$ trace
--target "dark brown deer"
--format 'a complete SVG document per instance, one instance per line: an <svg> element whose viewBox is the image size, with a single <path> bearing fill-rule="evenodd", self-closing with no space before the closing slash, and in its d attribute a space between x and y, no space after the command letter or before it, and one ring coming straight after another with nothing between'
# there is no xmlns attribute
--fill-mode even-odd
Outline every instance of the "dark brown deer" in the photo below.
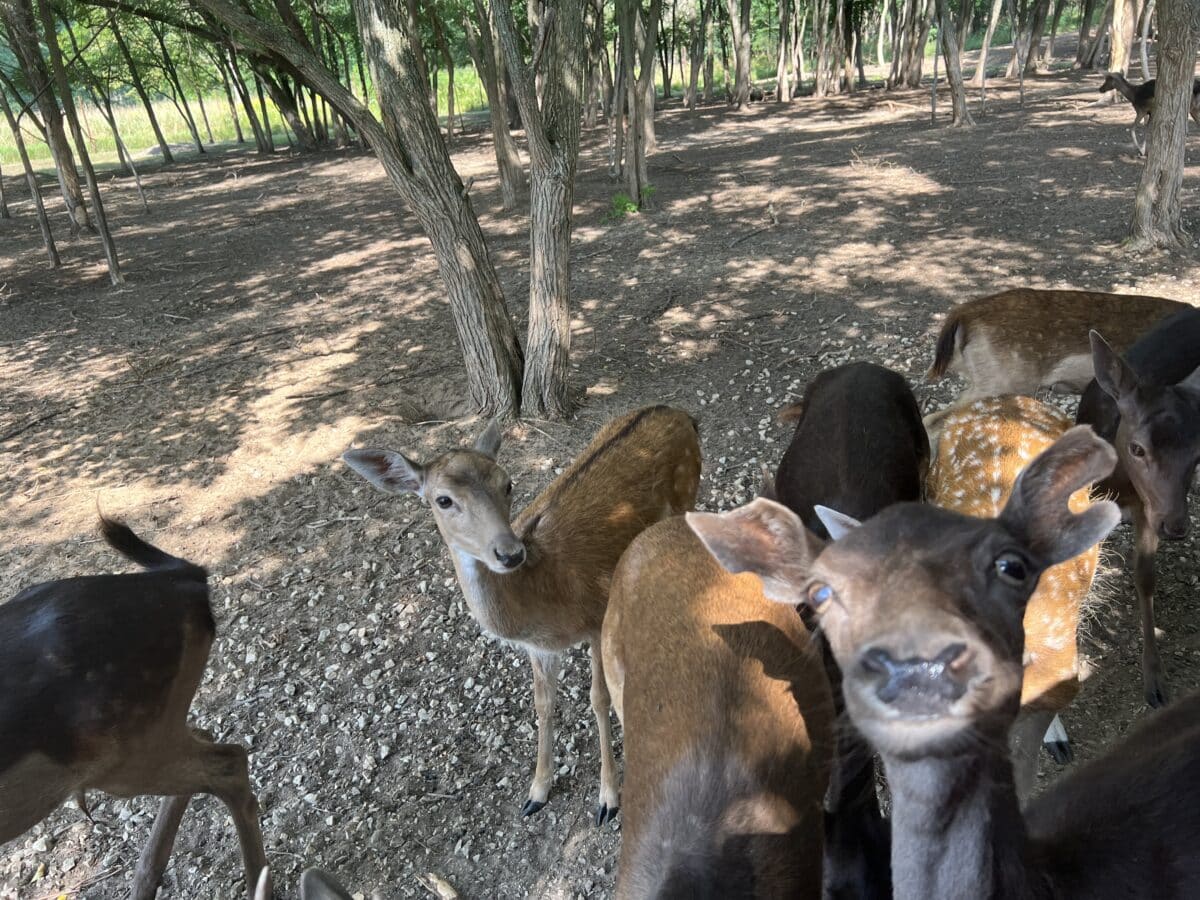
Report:
<svg viewBox="0 0 1200 900"><path fill-rule="evenodd" d="M1137 85L1131 84L1122 74L1114 72L1107 74L1099 90L1101 94L1115 89L1134 105L1135 120L1130 132L1135 147L1140 155L1145 156L1145 142L1139 144L1136 134L1137 125L1144 123L1148 124L1153 113L1156 88L1156 79L1149 79ZM1191 103L1189 109L1189 115L1200 126L1200 80L1194 80Z"/></svg>
<svg viewBox="0 0 1200 900"><path fill-rule="evenodd" d="M1083 291L1018 288L967 301L953 307L946 315L936 342L935 358L926 379L932 382L952 372L966 379L966 387L950 408L988 397L1009 394L1035 395L1041 387L1069 393L1081 393L1093 377L1089 331L1097 330L1106 335L1121 352L1129 348L1137 338L1167 316L1189 308L1186 303L1159 297ZM930 427L949 410L944 410L925 418Z"/></svg>
<svg viewBox="0 0 1200 900"><path fill-rule="evenodd" d="M107 544L148 572L70 578L32 586L0 606L0 845L21 835L71 797L82 799L89 789L124 797L156 795L165 797L138 864L131 894L135 900L152 900L171 853L175 837L192 794L215 794L228 808L238 832L243 857L246 894L251 897L266 862L258 820L258 806L248 778L246 750L234 744L218 744L188 725L188 714L205 668L215 632L205 569L148 545L123 524L102 518L100 530Z"/></svg>
<svg viewBox="0 0 1200 900"><path fill-rule="evenodd" d="M623 728L625 767L622 838L616 897L625 900L684 897L735 900L820 896L822 871L823 810L833 739L833 705L819 650L795 611L767 601L757 578L727 574L713 560L679 516L651 526L633 541L617 568L602 637L606 677Z"/></svg>
<svg viewBox="0 0 1200 900"><path fill-rule="evenodd" d="M618 786L612 753L610 705L601 656L596 646L608 600L611 576L622 553L636 535L658 520L693 508L702 464L696 425L688 414L662 405L634 411L607 424L576 460L510 523L512 481L495 459L501 443L500 429L493 422L470 449L450 450L425 465L392 450L349 450L342 456L349 466L378 488L392 494L414 493L429 502L437 527L449 549L469 610L487 633L524 648L532 663L538 730L538 762L522 815L531 815L545 806L553 778L554 701L562 651L585 640L592 645L591 699L601 741L601 784L595 824L604 824L618 813Z"/></svg>
<svg viewBox="0 0 1200 900"><path fill-rule="evenodd" d="M1200 309L1189 309L1165 320L1137 341L1123 360L1096 331L1091 336L1096 377L1081 397L1076 422L1090 425L1115 447L1119 461L1115 473L1100 487L1116 496L1125 520L1133 523L1135 550L1133 576L1141 614L1143 644L1142 667L1146 701L1152 706L1162 706L1168 699L1154 625L1155 557L1160 539L1180 541L1189 533L1188 495L1200 457Z"/></svg>
<svg viewBox="0 0 1200 900"><path fill-rule="evenodd" d="M1096 544L1119 522L1119 509L1108 500L1074 513L1069 500L1080 489L1112 472L1117 454L1089 429L1076 427L1026 467L1000 517L983 520L912 503L893 506L823 548L790 511L762 499L725 516L688 515L689 522L726 569L760 573L767 596L787 604L803 602L816 612L845 675L846 706L856 725L883 757L892 796L893 871L895 899L966 898L977 900L1156 900L1191 897L1200 881L1200 817L1200 694L1152 717L1111 752L1059 781L1020 812L1004 737L1018 714L1023 670L1023 611L1043 572Z"/></svg>
<svg viewBox="0 0 1200 900"><path fill-rule="evenodd" d="M863 519L894 503L921 500L924 477L930 462L930 446L912 390L904 376L872 363L858 362L821 372L807 387L802 401L781 411L780 419L798 423L774 480L773 497L796 513L810 530L823 537L828 536L813 507L828 506ZM876 794L874 754L848 722L842 721L838 730L825 847L825 896L828 900L890 898L888 870L890 843ZM826 646L823 651L839 717L843 711L839 672Z"/></svg>

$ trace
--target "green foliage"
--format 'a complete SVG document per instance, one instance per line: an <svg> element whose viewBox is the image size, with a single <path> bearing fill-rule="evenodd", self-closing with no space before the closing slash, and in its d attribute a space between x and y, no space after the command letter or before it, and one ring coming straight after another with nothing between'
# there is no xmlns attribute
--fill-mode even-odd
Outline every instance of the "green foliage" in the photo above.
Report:
<svg viewBox="0 0 1200 900"><path fill-rule="evenodd" d="M612 197L610 209L606 217L611 221L619 221L624 218L627 214L639 212L639 204L625 192L618 192Z"/></svg>

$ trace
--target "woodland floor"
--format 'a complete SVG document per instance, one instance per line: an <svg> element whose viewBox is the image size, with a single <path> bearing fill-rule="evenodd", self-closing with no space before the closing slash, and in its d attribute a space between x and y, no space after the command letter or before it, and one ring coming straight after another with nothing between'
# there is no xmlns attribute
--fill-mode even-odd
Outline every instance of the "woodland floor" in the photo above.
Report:
<svg viewBox="0 0 1200 900"><path fill-rule="evenodd" d="M130 182L116 177L103 186L129 284L111 289L96 240L62 241L63 269L46 269L28 199L20 196L0 229L0 598L37 581L122 567L95 537L96 502L163 547L211 567L219 635L195 710L202 725L248 747L276 886L291 896L302 865L322 864L359 890L395 897L428 896L417 876L436 871L469 898L607 897L613 881L620 825L591 826L599 763L583 652L572 652L560 692L557 778L549 807L530 820L519 817L535 752L528 665L520 653L482 635L465 608L429 516L416 502L377 495L337 460L347 446L368 441L428 454L474 434L455 338L429 247L372 158L351 153L263 158L236 150L146 173L150 212L142 213ZM573 384L582 402L575 421L511 426L501 458L516 479L518 507L545 485L609 416L652 401L678 404L699 416L706 459L701 505L725 509L754 495L761 460L774 465L790 435L772 417L820 369L853 358L876 359L921 381L940 314L955 302L1012 285L1146 292L1200 303L1200 252L1132 258L1120 249L1140 168L1130 142L1128 105L1096 105L1096 75L1062 74L1031 80L1024 111L1012 85L996 83L974 129L930 127L927 92L858 95L733 112L723 105L660 113L654 211L613 220L604 128L585 133L575 215ZM0 860L0 898L122 897L156 804L94 797L93 824L69 806L5 849ZM1118 567L1086 631L1095 673L1065 719L1080 760L1098 753L1144 714L1131 583ZM222 806L204 797L187 814L161 897L230 898L242 891L238 847ZM472 133L454 149L522 332L527 288L527 216L501 214L488 137ZM1176 693L1200 684L1200 594L1194 537L1160 554L1160 607L1169 680ZM1200 137L1188 141L1188 225L1199 234ZM917 386L926 407L948 399L953 385ZM1125 528L1109 546L1111 565L1129 548Z"/></svg>

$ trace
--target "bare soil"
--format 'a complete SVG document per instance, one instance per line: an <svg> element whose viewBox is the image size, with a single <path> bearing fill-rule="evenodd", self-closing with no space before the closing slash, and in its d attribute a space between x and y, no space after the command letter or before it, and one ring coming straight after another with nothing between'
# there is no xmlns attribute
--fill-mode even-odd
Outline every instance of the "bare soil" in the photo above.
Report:
<svg viewBox="0 0 1200 900"><path fill-rule="evenodd" d="M466 439L482 426L468 405L454 334L429 247L372 158L351 152L267 158L230 150L147 173L150 212L142 213L129 180L113 176L103 185L129 283L110 288L96 240L62 240L63 269L46 269L29 201L9 177L15 220L0 223L0 598L37 581L122 567L95 537L96 504L167 549L210 566L220 635L194 713L203 726L250 747L267 848L278 886L290 896L302 866L319 863L358 889L391 897L432 896L418 878L436 871L469 898L607 897L613 881L620 825L591 826L599 764L583 652L574 653L560 690L557 781L548 808L529 820L518 817L535 755L529 667L520 653L483 635L467 613L428 514L415 502L377 495L337 460L350 444L386 444L422 455ZM648 402L674 403L699 415L706 458L701 505L725 509L754 495L760 462L776 463L789 436L772 417L819 369L858 357L878 360L921 381L939 316L954 302L1013 285L1145 292L1200 303L1200 248L1172 256L1129 256L1121 248L1140 168L1129 139L1130 107L1096 104L1097 77L1069 74L1030 80L1023 110L1012 85L996 82L973 130L930 126L927 93L869 92L836 100L662 111L652 163L656 210L614 218L604 129L587 132L579 172L574 249L573 383L581 404L575 421L511 426L502 458L517 482L518 505L534 496L610 416ZM70 805L3 850L0 898L122 897L156 804L93 796L92 823ZM1107 552L1115 570L1087 630L1094 675L1065 719L1080 760L1095 755L1143 715L1132 587L1119 559L1130 543L1123 528ZM243 889L236 839L220 804L204 797L187 814L161 897L237 897ZM527 215L501 213L488 136L474 132L455 145L516 318L524 322L527 285ZM1177 694L1200 684L1196 537L1161 551L1159 604L1170 683ZM1194 233L1200 146L1193 134L1188 146L1187 206ZM917 388L928 407L951 397L950 382Z"/></svg>

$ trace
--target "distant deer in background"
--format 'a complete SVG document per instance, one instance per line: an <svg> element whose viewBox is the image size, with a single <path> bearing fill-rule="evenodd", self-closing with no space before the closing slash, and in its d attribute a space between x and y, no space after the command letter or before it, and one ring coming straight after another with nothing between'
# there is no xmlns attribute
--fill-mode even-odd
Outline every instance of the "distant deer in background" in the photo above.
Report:
<svg viewBox="0 0 1200 900"><path fill-rule="evenodd" d="M1168 315L1191 308L1188 304L1160 297L1086 291L1015 288L961 303L948 310L937 339L935 357L926 379L933 382L949 373L960 374L968 384L951 406L925 417L925 425L932 429L949 410L978 399L1006 394L1034 395L1041 388L1080 394L1093 377L1091 348L1088 335L1094 329L1108 335L1118 350L1126 350L1144 333Z"/></svg>
<svg viewBox="0 0 1200 900"><path fill-rule="evenodd" d="M591 645L592 672L591 699L601 743L601 786L595 820L598 826L616 816L619 802L609 717L610 701L597 642L607 605L612 573L623 551L641 531L663 518L692 509L702 468L697 425L687 413L661 405L638 410L607 423L576 460L510 523L512 481L495 459L503 437L493 421L470 449L449 450L425 465L396 451L376 449L351 450L342 455L348 465L379 489L392 494L414 493L429 502L439 532L449 548L468 609L487 633L524 648L532 663L538 730L537 765L522 815L531 815L545 806L553 779L554 703L562 651L585 640Z"/></svg>
<svg viewBox="0 0 1200 900"><path fill-rule="evenodd" d="M625 769L621 852L615 896L620 900L691 897L718 900L821 896L824 805L833 741L833 705L820 651L796 612L767 600L757 578L729 574L716 564L680 516L651 526L633 541L617 567L602 636L604 669L623 729Z"/></svg>
<svg viewBox="0 0 1200 900"><path fill-rule="evenodd" d="M1100 549L1097 545L1045 571L1026 606L1024 617L1025 668L1022 685L1021 711L1010 731L1017 796L1023 803L1032 793L1038 770L1038 749L1042 742L1061 764L1070 760L1070 746L1058 715L1077 695L1080 682L1077 635L1081 612L1098 565ZM991 519L1001 514L1026 466L1070 429L1072 420L1054 408L1029 397L1011 395L983 400L956 409L944 418L928 482L929 502L965 515ZM1080 513L1088 507L1088 490L1084 487L1069 499L1072 512Z"/></svg>
<svg viewBox="0 0 1200 900"><path fill-rule="evenodd" d="M1190 309L1166 319L1139 339L1122 359L1097 331L1091 334L1096 378L1081 397L1076 422L1090 425L1115 448L1119 465L1099 489L1116 497L1125 520L1133 523L1135 551L1133 577L1142 620L1142 670L1146 702L1155 707L1166 704L1167 694L1157 643L1154 612L1155 558L1160 540L1181 541L1190 531L1188 496L1200 458L1200 309Z"/></svg>
<svg viewBox="0 0 1200 900"><path fill-rule="evenodd" d="M1122 74L1114 72L1107 74L1099 90L1100 94L1116 90L1132 103L1135 113L1135 120L1130 130L1131 136L1135 147L1141 156L1145 156L1145 142L1139 144L1136 133L1138 125L1144 123L1148 124L1153 113L1156 88L1156 79L1149 79L1137 85L1131 84ZM1193 120L1200 126L1200 80L1195 80L1193 84L1192 96L1189 113Z"/></svg>
<svg viewBox="0 0 1200 900"><path fill-rule="evenodd" d="M133 878L133 900L154 900L182 819L192 794L212 793L226 805L236 826L243 856L246 895L252 897L266 863L255 798L249 781L246 751L238 745L217 743L188 725L188 714L204 672L215 632L205 569L152 547L119 522L101 519L101 534L110 547L148 571L70 578L34 585L0 606L0 845L22 835L72 796L84 807L85 791L98 790L120 797L158 795L164 798Z"/></svg>

